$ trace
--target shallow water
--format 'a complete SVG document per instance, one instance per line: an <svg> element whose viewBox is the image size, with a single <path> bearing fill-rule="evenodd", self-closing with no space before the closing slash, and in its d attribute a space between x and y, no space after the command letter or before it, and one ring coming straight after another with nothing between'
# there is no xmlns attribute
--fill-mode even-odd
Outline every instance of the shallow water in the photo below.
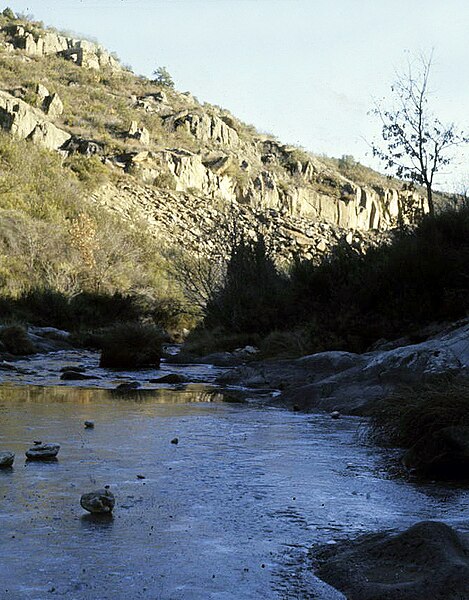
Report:
<svg viewBox="0 0 469 600"><path fill-rule="evenodd" d="M342 597L313 577L306 552L315 543L329 543L364 532L403 527L424 519L439 519L467 530L468 492L435 485L416 486L386 477L384 466L388 453L358 445L356 437L360 421L354 417L332 420L326 415L307 415L259 405L255 400L241 404L223 403L223 392L198 385L182 389L162 389L117 395L112 390L69 387L0 386L0 448L17 452L14 469L0 472L0 599L41 600L51 598L107 600L143 598L169 600L213 600L337 598ZM110 484L117 501L113 519L102 521L85 514L79 504L80 494ZM62 445L57 463L24 463L24 452L35 440L57 442ZM96 429L84 430L83 421L94 420ZM169 443L178 436L178 445Z"/></svg>
<svg viewBox="0 0 469 600"><path fill-rule="evenodd" d="M104 369L99 367L99 356L97 352L80 350L72 351L67 350L41 355L34 355L11 363L17 370L0 369L0 382L5 383L57 386L88 387L111 389L124 382L138 381L144 389L157 389L164 386L150 383L150 379L156 379L169 374L182 374L190 381L209 383L213 382L224 369L210 365L187 365L169 364L163 361L160 368L151 368L127 371L121 370ZM60 381L61 369L82 367L88 376L93 378L85 381Z"/></svg>

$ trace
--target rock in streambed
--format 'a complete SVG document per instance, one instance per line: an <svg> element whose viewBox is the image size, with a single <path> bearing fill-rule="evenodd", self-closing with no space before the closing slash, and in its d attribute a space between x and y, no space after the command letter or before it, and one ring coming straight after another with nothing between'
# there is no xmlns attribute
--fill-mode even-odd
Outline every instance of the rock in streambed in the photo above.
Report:
<svg viewBox="0 0 469 600"><path fill-rule="evenodd" d="M13 466L15 455L14 453L7 451L4 451L0 452L0 468L9 468Z"/></svg>
<svg viewBox="0 0 469 600"><path fill-rule="evenodd" d="M60 449L60 445L55 443L37 443L26 452L26 456L28 460L33 461L44 461L51 460L55 459Z"/></svg>
<svg viewBox="0 0 469 600"><path fill-rule="evenodd" d="M95 514L107 514L111 513L115 505L115 499L114 494L107 489L103 488L82 495L80 501L80 505L89 512Z"/></svg>
<svg viewBox="0 0 469 600"><path fill-rule="evenodd" d="M355 541L339 543L319 552L317 557L320 565L317 573L320 578L344 593L349 600L469 600L469 536L458 532L442 522L423 521L414 525L402 533L381 533L364 536Z"/></svg>

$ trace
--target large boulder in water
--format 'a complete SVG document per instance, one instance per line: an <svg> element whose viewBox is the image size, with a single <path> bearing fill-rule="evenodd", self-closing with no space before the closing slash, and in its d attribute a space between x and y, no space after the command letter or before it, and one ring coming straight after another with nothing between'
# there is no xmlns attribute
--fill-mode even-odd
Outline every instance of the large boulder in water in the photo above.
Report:
<svg viewBox="0 0 469 600"><path fill-rule="evenodd" d="M397 534L384 533L366 536L355 542L348 542L331 547L319 554L320 567L318 571L318 576L344 593L351 600L469 600L469 536L459 533L444 523L438 522L419 522L404 532Z"/></svg>
<svg viewBox="0 0 469 600"><path fill-rule="evenodd" d="M344 414L366 415L381 399L390 395L403 385L421 385L439 381L442 377L469 377L469 319L423 342L389 350L369 352L361 355L347 355L342 358L340 368L337 368L337 353L321 353L295 361L291 372L296 381L291 381L278 401L291 406L296 405L308 410L316 409L329 411L337 409ZM275 384L279 375L272 375L274 367L267 371L264 367L261 371L263 375L268 374L266 385ZM309 372L309 382L299 368L301 363Z"/></svg>

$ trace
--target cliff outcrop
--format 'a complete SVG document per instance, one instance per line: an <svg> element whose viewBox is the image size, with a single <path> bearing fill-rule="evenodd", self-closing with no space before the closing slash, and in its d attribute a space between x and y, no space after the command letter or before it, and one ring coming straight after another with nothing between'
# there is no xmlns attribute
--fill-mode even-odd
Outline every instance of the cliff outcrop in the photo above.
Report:
<svg viewBox="0 0 469 600"><path fill-rule="evenodd" d="M4 16L0 20L0 126L18 137L32 140L67 157L99 158L107 171L109 184L94 193L94 201L133 221L138 214L160 234L188 248L207 246L209 231L229 216L248 232L259 230L267 232L283 256L289 258L297 254L307 257L326 252L341 238L362 248L364 239L374 240L400 223L408 223L427 210L425 199L418 191L366 169L366 177L356 177L340 169L340 161L314 156L296 147L283 144L271 136L262 135L220 107L200 103L191 95L136 75L120 65L114 56L95 43L70 37L45 28L40 24Z"/></svg>
<svg viewBox="0 0 469 600"><path fill-rule="evenodd" d="M89 41L70 38L52 31L45 31L23 24L10 24L3 29L7 35L6 49L10 51L16 49L24 51L26 55L34 57L41 57L49 55L58 55L74 62L79 66L98 70L102 68L120 69L120 65L117 59L107 52L99 45Z"/></svg>

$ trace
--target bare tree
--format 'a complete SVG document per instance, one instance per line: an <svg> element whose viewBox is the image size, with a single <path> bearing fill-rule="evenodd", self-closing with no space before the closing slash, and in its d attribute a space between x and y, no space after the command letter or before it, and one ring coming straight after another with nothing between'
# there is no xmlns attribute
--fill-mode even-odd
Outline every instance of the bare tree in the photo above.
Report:
<svg viewBox="0 0 469 600"><path fill-rule="evenodd" d="M391 87L394 103L388 110L377 103L373 111L381 120L383 145L372 144L373 155L381 159L385 164L385 169L392 171L398 176L425 186L429 212L434 214L433 187L436 173L452 161L454 148L468 142L469 138L452 123L444 124L433 114L429 107L430 92L429 87L429 80L432 63L432 54L428 57L421 55L414 62L409 61L407 71L398 75L396 81Z"/></svg>

